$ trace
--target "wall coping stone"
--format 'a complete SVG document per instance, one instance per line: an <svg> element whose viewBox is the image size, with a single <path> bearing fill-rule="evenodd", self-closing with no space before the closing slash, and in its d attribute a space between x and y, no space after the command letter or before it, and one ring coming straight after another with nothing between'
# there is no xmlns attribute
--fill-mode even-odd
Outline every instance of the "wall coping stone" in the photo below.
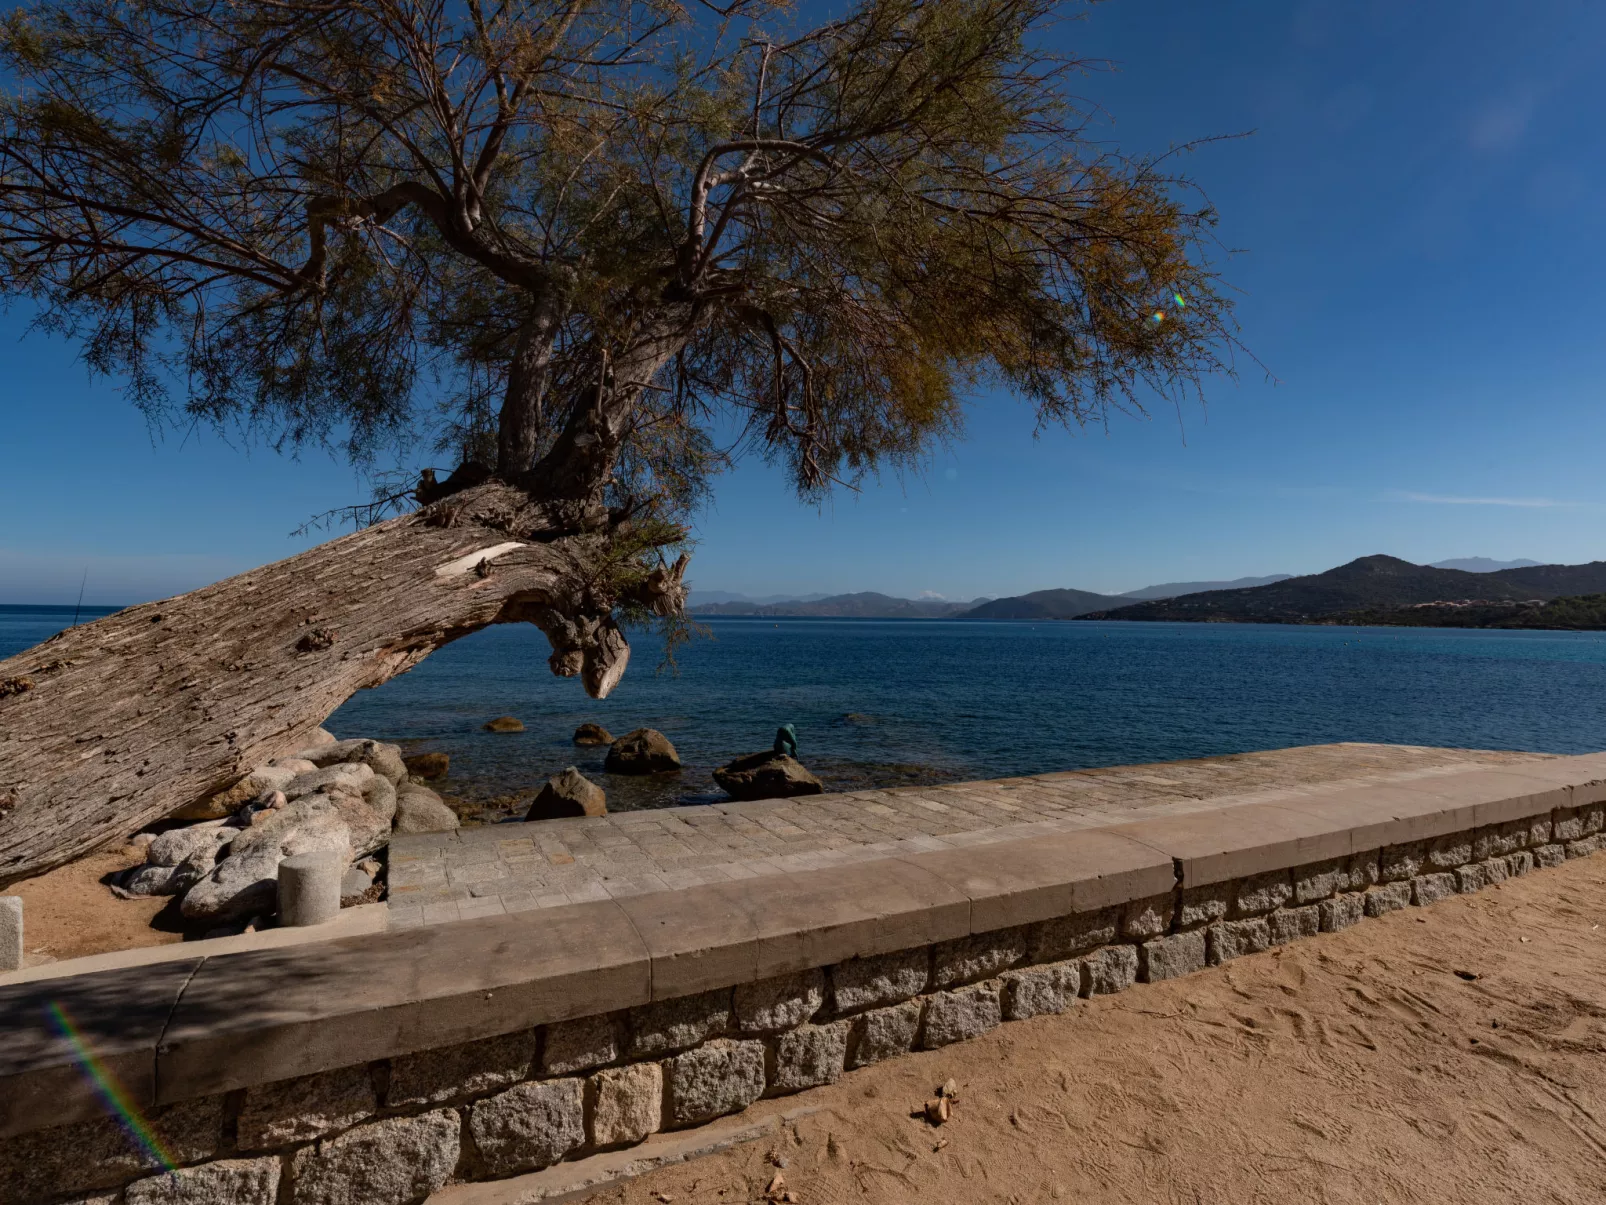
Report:
<svg viewBox="0 0 1606 1205"><path fill-rule="evenodd" d="M0 1137L101 1116L102 1108L48 1010L57 1002L141 1107L172 1103L808 969L1098 909L1164 893L1606 801L1606 753L1328 791L1256 792L1256 801L992 843L512 914L0 986Z"/></svg>

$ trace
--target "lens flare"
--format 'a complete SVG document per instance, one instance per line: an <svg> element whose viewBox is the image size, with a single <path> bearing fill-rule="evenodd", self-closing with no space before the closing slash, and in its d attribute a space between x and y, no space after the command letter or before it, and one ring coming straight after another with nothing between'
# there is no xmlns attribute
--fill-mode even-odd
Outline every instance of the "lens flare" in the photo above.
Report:
<svg viewBox="0 0 1606 1205"><path fill-rule="evenodd" d="M1178 308L1186 309L1186 300L1178 293L1173 293L1173 300Z"/></svg>
<svg viewBox="0 0 1606 1205"><path fill-rule="evenodd" d="M1152 321L1157 324L1158 324L1164 321L1165 315L1163 311L1156 311L1152 316Z"/></svg>
<svg viewBox="0 0 1606 1205"><path fill-rule="evenodd" d="M135 1145L144 1149L152 1160L167 1171L175 1170L178 1164L150 1123L117 1080L115 1076L90 1049L62 1006L53 1002L49 1010L58 1032L67 1040L76 1058L108 1109Z"/></svg>

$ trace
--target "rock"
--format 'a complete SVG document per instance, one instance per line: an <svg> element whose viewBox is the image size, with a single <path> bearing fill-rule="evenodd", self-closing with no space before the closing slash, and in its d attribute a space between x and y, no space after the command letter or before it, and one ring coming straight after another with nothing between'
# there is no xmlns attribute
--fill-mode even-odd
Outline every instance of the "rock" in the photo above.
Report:
<svg viewBox="0 0 1606 1205"><path fill-rule="evenodd" d="M109 1116L0 1138L0 1200L10 1205L26 1202L58 1201L65 1196L116 1186L163 1170L162 1163L148 1147L130 1141L123 1119ZM223 1096L219 1095L148 1110L144 1120L160 1138L168 1157L183 1165L214 1157L222 1141Z"/></svg>
<svg viewBox="0 0 1606 1205"><path fill-rule="evenodd" d="M731 1027L731 992L728 988L694 995L670 998L630 1009L630 1055L636 1058L651 1057L695 1046L713 1036L725 1033Z"/></svg>
<svg viewBox="0 0 1606 1205"><path fill-rule="evenodd" d="M617 1035L613 1021L609 1016L591 1016L552 1024L546 1027L542 1058L543 1072L549 1075L562 1075L601 1066L616 1061L619 1056Z"/></svg>
<svg viewBox="0 0 1606 1205"><path fill-rule="evenodd" d="M923 948L845 960L831 969L832 1000L836 1012L844 1014L907 1000L925 991L930 978L931 956L928 949Z"/></svg>
<svg viewBox="0 0 1606 1205"><path fill-rule="evenodd" d="M323 728L316 728L308 739L308 746L315 747L337 743L338 738Z"/></svg>
<svg viewBox="0 0 1606 1205"><path fill-rule="evenodd" d="M460 826L459 816L442 801L440 796L426 788L414 786L406 786L397 793L397 803L392 826L396 833L421 833L453 830Z"/></svg>
<svg viewBox="0 0 1606 1205"><path fill-rule="evenodd" d="M599 724L588 722L578 726L573 736L573 744L580 746L602 746L614 744L614 738L608 730Z"/></svg>
<svg viewBox="0 0 1606 1205"><path fill-rule="evenodd" d="M584 1143L583 1080L573 1078L524 1083L474 1105L469 1114L469 1129L490 1174L496 1178L547 1167Z"/></svg>
<svg viewBox="0 0 1606 1205"><path fill-rule="evenodd" d="M410 777L428 780L435 780L446 777L449 771L450 759L449 754L438 752L425 752L404 756L403 763Z"/></svg>
<svg viewBox="0 0 1606 1205"><path fill-rule="evenodd" d="M575 766L570 766L547 782L535 799L524 817L524 821L531 821L583 816L602 816L607 814L606 793L582 775Z"/></svg>
<svg viewBox="0 0 1606 1205"><path fill-rule="evenodd" d="M740 800L754 800L818 794L823 793L823 784L795 759L786 755L766 751L741 757L713 771L714 781L733 798Z"/></svg>
<svg viewBox="0 0 1606 1205"><path fill-rule="evenodd" d="M923 1048L933 1049L977 1036L997 1027L1002 1021L1000 980L991 980L980 984L932 994L927 1001L922 1038Z"/></svg>
<svg viewBox="0 0 1606 1205"><path fill-rule="evenodd" d="M799 1091L811 1087L836 1082L843 1073L848 1039L853 1020L842 1020L824 1025L806 1025L781 1035L775 1043L774 1071L768 1088L771 1094Z"/></svg>
<svg viewBox="0 0 1606 1205"><path fill-rule="evenodd" d="M499 733L518 733L526 731L525 725L515 717L509 716L502 716L489 721L481 726L484 731Z"/></svg>
<svg viewBox="0 0 1606 1205"><path fill-rule="evenodd" d="M1013 1021L1023 1020L1040 1015L1063 1013L1081 993L1081 965L1077 962L1062 962L1008 971L999 977L1005 982L1001 999L1003 1019Z"/></svg>
<svg viewBox="0 0 1606 1205"><path fill-rule="evenodd" d="M265 812L263 821L239 832L224 859L186 893L180 909L187 918L202 920L227 921L273 912L276 904L278 863L285 857L300 853L335 850L350 858L352 833L335 801L326 795L313 795Z"/></svg>
<svg viewBox="0 0 1606 1205"><path fill-rule="evenodd" d="M604 766L611 773L639 775L679 770L681 763L674 746L660 731L641 727L613 741Z"/></svg>
<svg viewBox="0 0 1606 1205"><path fill-rule="evenodd" d="M146 864L127 871L115 885L119 896L142 897L168 896L178 894L197 880L178 875L179 867L150 865Z"/></svg>
<svg viewBox="0 0 1606 1205"><path fill-rule="evenodd" d="M170 830L154 838L147 851L147 862L153 866L176 867L197 852L212 854L239 835L240 829L216 820Z"/></svg>
<svg viewBox="0 0 1606 1205"><path fill-rule="evenodd" d="M922 1000L914 999L889 1007L872 1010L855 1019L855 1024L859 1027L857 1039L847 1065L855 1068L911 1051L917 1036L923 1010Z"/></svg>
<svg viewBox="0 0 1606 1205"><path fill-rule="evenodd" d="M741 1110L761 1096L766 1088L766 1053L764 1042L718 1039L663 1062L669 1096L668 1115L674 1125L694 1124Z"/></svg>
<svg viewBox="0 0 1606 1205"><path fill-rule="evenodd" d="M601 1071L590 1079L595 1092L591 1142L598 1147L635 1144L659 1129L662 1111L663 1075L661 1066L656 1063L645 1063Z"/></svg>
<svg viewBox="0 0 1606 1205"><path fill-rule="evenodd" d="M452 1100L508 1087L528 1077L536 1054L536 1031L525 1030L447 1047L439 1047L392 1059L386 1102L391 1107L442 1104Z"/></svg>
<svg viewBox="0 0 1606 1205"><path fill-rule="evenodd" d="M1140 961L1139 970L1141 981L1152 983L1193 973L1204 968L1206 964L1206 934L1202 931L1192 931L1158 938L1144 943L1139 949ZM1313 906L1309 911L1313 914L1317 911Z"/></svg>
<svg viewBox="0 0 1606 1205"><path fill-rule="evenodd" d="M825 997L825 979L822 970L816 969L738 985L734 990L733 1001L738 1027L745 1034L773 1033L793 1029L812 1019L823 1005Z"/></svg>
<svg viewBox="0 0 1606 1205"><path fill-rule="evenodd" d="M231 1159L176 1170L135 1182L127 1187L124 1198L126 1205L276 1205L281 1170L280 1161L275 1157L253 1159Z"/></svg>
<svg viewBox="0 0 1606 1205"><path fill-rule="evenodd" d="M296 775L298 768L285 765L269 764L257 768L233 786L206 799L186 806L171 814L170 818L177 820L205 820L222 818L232 815L241 807L271 790L282 790ZM307 762L306 769L316 768Z"/></svg>
<svg viewBox="0 0 1606 1205"><path fill-rule="evenodd" d="M1084 972L1084 993L1089 996L1115 993L1131 987L1136 980L1139 964L1137 948L1129 945L1109 945L1097 950L1081 959Z"/></svg>
<svg viewBox="0 0 1606 1205"><path fill-rule="evenodd" d="M307 1141L350 1127L376 1113L377 1100L366 1064L248 1088L245 1093L238 1120L237 1141L240 1150L267 1150L296 1142Z"/></svg>
<svg viewBox="0 0 1606 1205"><path fill-rule="evenodd" d="M401 783L408 776L399 746L368 739L342 741L299 751L296 756L311 762L318 767L328 767L339 763L364 764L390 781L393 785Z"/></svg>
<svg viewBox="0 0 1606 1205"><path fill-rule="evenodd" d="M291 771L291 777L309 771L319 768L315 763L300 757L288 757L279 759L275 759L269 763L269 767Z"/></svg>
<svg viewBox="0 0 1606 1205"><path fill-rule="evenodd" d="M442 1188L455 1170L460 1154L460 1120L456 1111L447 1109L412 1117L393 1118L363 1125L339 1137L297 1150L293 1163L294 1200L297 1205L413 1205Z"/></svg>
<svg viewBox="0 0 1606 1205"><path fill-rule="evenodd" d="M372 875L356 866L348 867L342 878L340 890L340 902L342 907L354 906L363 902L374 881Z"/></svg>
<svg viewBox="0 0 1606 1205"><path fill-rule="evenodd" d="M374 776L373 768L361 763L336 763L327 767L316 769L296 776L282 789L288 800L293 801L306 796L328 791L332 787L343 788L360 795Z"/></svg>

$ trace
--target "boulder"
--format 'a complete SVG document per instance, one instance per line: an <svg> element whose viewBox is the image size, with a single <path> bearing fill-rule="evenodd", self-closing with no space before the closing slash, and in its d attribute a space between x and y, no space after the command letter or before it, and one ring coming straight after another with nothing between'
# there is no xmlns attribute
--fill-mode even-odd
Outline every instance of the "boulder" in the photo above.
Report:
<svg viewBox="0 0 1606 1205"><path fill-rule="evenodd" d="M232 841L239 833L240 829L220 821L212 821L169 830L157 836L150 844L146 852L146 861L154 866L176 867L200 849L211 853Z"/></svg>
<svg viewBox="0 0 1606 1205"><path fill-rule="evenodd" d="M373 877L364 869L359 866L352 866L346 870L341 882L340 901L342 907L348 907L367 902L368 893L374 884Z"/></svg>
<svg viewBox="0 0 1606 1205"><path fill-rule="evenodd" d="M485 731L500 733L517 733L525 731L525 726L520 720L511 716L503 716L489 721L482 726Z"/></svg>
<svg viewBox="0 0 1606 1205"><path fill-rule="evenodd" d="M281 789L296 776L298 769L286 765L270 764L256 768L233 786L206 799L189 804L172 813L170 818L176 820L210 820L224 818L233 814L242 806L257 798L266 791ZM314 769L310 763L306 763L306 769Z"/></svg>
<svg viewBox="0 0 1606 1205"><path fill-rule="evenodd" d="M639 775L678 770L682 765L673 745L660 731L642 727L614 740L604 766L611 773Z"/></svg>
<svg viewBox="0 0 1606 1205"><path fill-rule="evenodd" d="M238 832L221 861L185 893L180 909L186 917L199 920L230 921L272 912L276 904L278 863L288 856L333 849L350 859L352 832L342 814L341 802L324 794L314 794L276 808L259 809L253 816L251 826ZM360 796L346 796L362 807Z"/></svg>
<svg viewBox="0 0 1606 1205"><path fill-rule="evenodd" d="M445 831L458 828L461 823L456 813L444 803L439 795L426 788L410 784L402 787L397 794L397 805L393 822L393 831L401 833L419 833Z"/></svg>
<svg viewBox="0 0 1606 1205"><path fill-rule="evenodd" d="M366 764L341 762L299 774L281 789L290 801L336 788L343 788L360 795L374 776L374 770Z"/></svg>
<svg viewBox="0 0 1606 1205"><path fill-rule="evenodd" d="M271 767L291 771L291 778L299 774L319 768L313 762L299 757L286 757L274 759L267 764Z"/></svg>
<svg viewBox="0 0 1606 1205"><path fill-rule="evenodd" d="M740 757L712 772L717 784L736 800L753 800L819 794L823 792L823 784L795 759L786 755L766 751Z"/></svg>
<svg viewBox="0 0 1606 1205"><path fill-rule="evenodd" d="M588 722L578 726L573 736L573 743L578 746L606 746L614 743L614 738L608 730L599 724Z"/></svg>
<svg viewBox="0 0 1606 1205"><path fill-rule="evenodd" d="M301 750L294 755L321 768L341 763L364 764L394 784L399 784L408 776L399 746L367 739L340 741Z"/></svg>
<svg viewBox="0 0 1606 1205"><path fill-rule="evenodd" d="M582 816L601 816L607 814L606 795L603 790L580 774L576 767L570 766L547 782L533 802L524 819L530 821Z"/></svg>
<svg viewBox="0 0 1606 1205"><path fill-rule="evenodd" d="M450 759L449 754L438 752L426 752L404 756L403 761L410 777L427 780L434 780L446 777L449 771Z"/></svg>

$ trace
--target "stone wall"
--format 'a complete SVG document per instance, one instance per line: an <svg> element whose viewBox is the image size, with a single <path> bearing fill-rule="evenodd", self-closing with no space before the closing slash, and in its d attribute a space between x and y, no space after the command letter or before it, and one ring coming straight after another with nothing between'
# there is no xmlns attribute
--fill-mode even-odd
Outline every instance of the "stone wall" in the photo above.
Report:
<svg viewBox="0 0 1606 1205"><path fill-rule="evenodd" d="M912 1050L935 1048L980 1035L1002 1023L1070 1009L1077 999L1177 976L1405 907L1423 906L1606 847L1606 805L1592 801L1419 840L1188 887L1181 857L1173 890L1104 907L772 977L180 1102L151 1111L157 1142L178 1170L166 1172L111 1119L58 1126L0 1138L0 1205L89 1202L99 1205L405 1205L455 1181L508 1177L739 1111L754 1102L833 1082L847 1072Z"/></svg>

